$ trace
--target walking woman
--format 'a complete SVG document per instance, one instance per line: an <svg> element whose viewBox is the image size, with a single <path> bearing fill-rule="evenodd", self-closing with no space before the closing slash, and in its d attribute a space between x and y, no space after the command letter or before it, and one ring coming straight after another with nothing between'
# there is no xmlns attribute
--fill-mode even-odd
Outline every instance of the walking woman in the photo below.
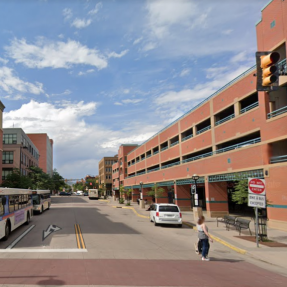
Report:
<svg viewBox="0 0 287 287"><path fill-rule="evenodd" d="M209 244L209 239L212 243L213 241L213 239L209 235L207 226L205 224L205 218L206 217L202 216L198 219L197 223L198 237L202 244L202 260L205 261L210 261L209 257L208 259L208 254L210 245Z"/></svg>

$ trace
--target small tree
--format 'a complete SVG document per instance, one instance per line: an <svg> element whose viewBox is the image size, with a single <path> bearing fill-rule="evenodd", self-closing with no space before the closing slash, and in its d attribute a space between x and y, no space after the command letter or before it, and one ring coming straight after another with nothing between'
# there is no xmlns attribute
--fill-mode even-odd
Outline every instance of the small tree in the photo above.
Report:
<svg viewBox="0 0 287 287"><path fill-rule="evenodd" d="M159 185L155 184L148 193L148 195L154 197L154 198L158 198L162 196L165 191L162 187L158 187L158 186Z"/></svg>
<svg viewBox="0 0 287 287"><path fill-rule="evenodd" d="M124 200L123 196L125 193L125 189L123 185L120 185L119 190L120 195L119 202L121 204L125 203L124 202Z"/></svg>
<svg viewBox="0 0 287 287"><path fill-rule="evenodd" d="M248 180L246 179L239 179L237 183L235 185L235 190L232 194L232 201L238 204L241 204L248 203Z"/></svg>
<svg viewBox="0 0 287 287"><path fill-rule="evenodd" d="M126 197L127 203L127 205L130 205L130 195L131 195L133 190L131 189L133 188L125 190L125 194L127 198Z"/></svg>

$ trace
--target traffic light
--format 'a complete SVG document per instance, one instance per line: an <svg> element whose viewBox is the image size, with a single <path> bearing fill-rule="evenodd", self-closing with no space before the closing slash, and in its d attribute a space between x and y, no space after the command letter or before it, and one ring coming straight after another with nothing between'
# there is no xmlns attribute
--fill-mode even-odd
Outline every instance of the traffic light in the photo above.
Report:
<svg viewBox="0 0 287 287"><path fill-rule="evenodd" d="M257 91L272 91L278 89L279 79L278 69L276 65L280 58L280 54L277 52L256 52L257 77Z"/></svg>

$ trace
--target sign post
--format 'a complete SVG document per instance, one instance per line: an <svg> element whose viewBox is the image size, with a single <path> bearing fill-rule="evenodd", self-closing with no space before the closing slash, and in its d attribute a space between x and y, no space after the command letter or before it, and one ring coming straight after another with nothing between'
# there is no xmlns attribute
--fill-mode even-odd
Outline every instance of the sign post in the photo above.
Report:
<svg viewBox="0 0 287 287"><path fill-rule="evenodd" d="M259 247L258 234L258 229L259 225L258 218L258 207L261 208L266 208L266 189L265 180L263 179L252 178L248 178L248 206L253 207L255 207L255 227L256 243L257 247Z"/></svg>

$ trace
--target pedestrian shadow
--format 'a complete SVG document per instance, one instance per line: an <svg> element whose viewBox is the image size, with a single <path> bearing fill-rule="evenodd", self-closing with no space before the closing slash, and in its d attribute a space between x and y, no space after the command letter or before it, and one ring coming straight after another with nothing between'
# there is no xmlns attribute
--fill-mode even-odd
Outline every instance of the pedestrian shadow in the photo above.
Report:
<svg viewBox="0 0 287 287"><path fill-rule="evenodd" d="M244 260L237 259L217 258L213 257L209 257L210 259L210 261L215 262L213 261L219 262L223 262L234 263L243 262Z"/></svg>

